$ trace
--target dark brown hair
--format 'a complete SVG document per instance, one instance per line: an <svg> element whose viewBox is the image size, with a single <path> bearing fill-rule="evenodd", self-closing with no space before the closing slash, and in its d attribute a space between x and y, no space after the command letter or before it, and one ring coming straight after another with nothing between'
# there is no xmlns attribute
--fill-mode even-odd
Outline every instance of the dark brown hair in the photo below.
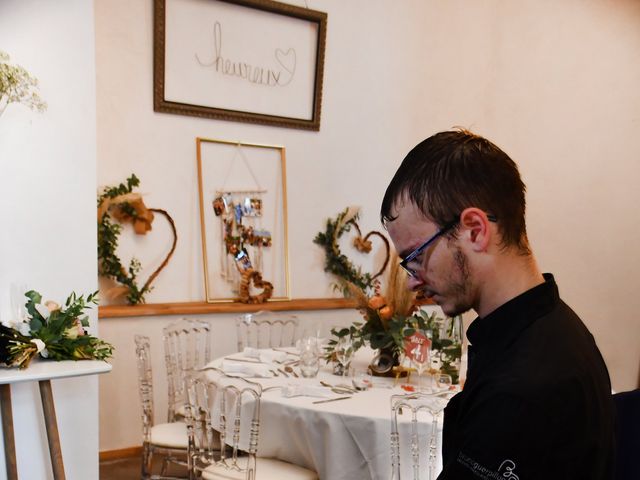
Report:
<svg viewBox="0 0 640 480"><path fill-rule="evenodd" d="M466 130L456 130L438 133L426 139L413 148L405 158L387 188L381 207L381 220L383 224L394 220L393 211L399 201L413 202L426 217L441 226L456 220L464 208L475 207L496 216L503 247L514 246L523 254L530 253L526 234L525 215L525 186L522 181L516 164L508 155L490 141Z"/></svg>

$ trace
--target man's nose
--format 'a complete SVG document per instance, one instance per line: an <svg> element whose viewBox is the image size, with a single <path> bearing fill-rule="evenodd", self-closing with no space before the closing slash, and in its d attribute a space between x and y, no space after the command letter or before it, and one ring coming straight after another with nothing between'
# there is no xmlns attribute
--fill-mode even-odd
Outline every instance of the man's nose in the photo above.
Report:
<svg viewBox="0 0 640 480"><path fill-rule="evenodd" d="M420 288L424 283L419 277L415 276L409 276L407 280L407 287L409 290L414 291Z"/></svg>

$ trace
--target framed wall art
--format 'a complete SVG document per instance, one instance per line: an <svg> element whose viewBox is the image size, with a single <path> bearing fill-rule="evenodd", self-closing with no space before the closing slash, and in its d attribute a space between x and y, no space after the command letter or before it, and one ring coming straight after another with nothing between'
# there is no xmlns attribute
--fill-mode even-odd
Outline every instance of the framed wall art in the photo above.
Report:
<svg viewBox="0 0 640 480"><path fill-rule="evenodd" d="M261 280L250 286L255 298L264 293L262 280L272 284L269 300L290 300L288 248L285 148L280 146L235 142L203 138L196 138L200 213L206 301L210 303L239 301L243 273L249 269L260 274Z"/></svg>
<svg viewBox="0 0 640 480"><path fill-rule="evenodd" d="M268 0L154 0L154 110L160 112L274 125L284 127L319 130L327 18L326 13Z"/></svg>

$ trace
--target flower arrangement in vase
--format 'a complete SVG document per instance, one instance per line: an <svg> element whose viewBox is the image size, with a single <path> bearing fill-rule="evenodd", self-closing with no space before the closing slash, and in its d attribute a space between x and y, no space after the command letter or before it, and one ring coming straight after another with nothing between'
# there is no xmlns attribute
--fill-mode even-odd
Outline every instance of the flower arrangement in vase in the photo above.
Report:
<svg viewBox="0 0 640 480"><path fill-rule="evenodd" d="M418 308L430 302L406 288L407 274L399 265L399 257L392 250L381 232L373 231L363 236L358 223L358 209L347 208L334 219L326 221L326 231L318 233L313 241L325 250L325 271L336 275L338 282L335 287L347 297L353 298L363 319L346 327L331 329L332 337L325 348L325 360L336 361L336 347L346 337L353 353L363 346L368 345L379 352L369 366L373 373L379 375L390 375L406 373L406 369L394 369L403 355L409 338L418 330L427 332L433 353L430 369L452 375L453 382L457 382L461 351L461 318L450 319L437 316L435 312L429 314ZM362 253L370 253L371 242L368 238L375 235L383 239L386 252L382 268L373 275L362 271L354 265L340 249L338 241L342 235L350 231L352 226L357 232L353 242L356 249ZM341 364L337 364L334 373L340 374Z"/></svg>
<svg viewBox="0 0 640 480"><path fill-rule="evenodd" d="M413 316L417 309L415 293L406 289L406 273L399 266L397 255L392 255L390 268L386 279L384 292L379 281L374 284L373 295L369 296L364 289L350 282L344 282L344 291L356 301L356 307L363 317L364 321L354 322L351 326L338 329L332 329L331 333L335 338L330 339L326 348L326 358L331 360L339 338L347 336L351 339L354 351L367 344L379 353L371 367L374 374L385 374L390 372L402 351L405 337L413 333L413 326L421 317Z"/></svg>

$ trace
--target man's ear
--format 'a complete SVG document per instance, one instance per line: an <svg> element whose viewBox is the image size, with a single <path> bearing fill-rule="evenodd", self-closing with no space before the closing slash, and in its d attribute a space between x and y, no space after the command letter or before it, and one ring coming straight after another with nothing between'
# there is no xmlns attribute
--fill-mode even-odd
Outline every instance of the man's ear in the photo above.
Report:
<svg viewBox="0 0 640 480"><path fill-rule="evenodd" d="M493 233L490 227L490 222L485 212L479 208L473 207L464 209L460 216L460 224L461 232L473 251L482 252L487 250Z"/></svg>

